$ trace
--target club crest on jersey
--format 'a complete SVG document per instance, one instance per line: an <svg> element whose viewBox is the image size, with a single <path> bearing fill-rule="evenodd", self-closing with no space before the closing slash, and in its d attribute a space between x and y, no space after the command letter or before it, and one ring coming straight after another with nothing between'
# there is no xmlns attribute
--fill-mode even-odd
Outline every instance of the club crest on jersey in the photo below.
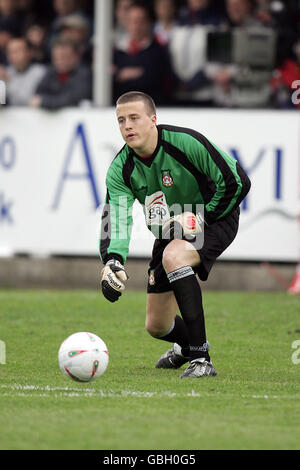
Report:
<svg viewBox="0 0 300 470"><path fill-rule="evenodd" d="M172 177L171 174L171 170L162 170L162 183L165 187L169 187L172 186L174 182Z"/></svg>
<svg viewBox="0 0 300 470"><path fill-rule="evenodd" d="M155 275L154 277L155 270L153 269L154 270L150 270L149 277L149 285L155 285Z"/></svg>

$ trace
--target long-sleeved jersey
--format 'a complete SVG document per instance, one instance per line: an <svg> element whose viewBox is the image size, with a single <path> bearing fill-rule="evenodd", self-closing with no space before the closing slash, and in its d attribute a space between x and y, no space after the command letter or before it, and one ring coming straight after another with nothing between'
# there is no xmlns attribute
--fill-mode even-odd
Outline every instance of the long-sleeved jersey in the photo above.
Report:
<svg viewBox="0 0 300 470"><path fill-rule="evenodd" d="M100 240L100 257L105 264L109 258L115 257L125 264L128 253L132 222L132 205L136 199L143 205L146 222L149 229L156 234L152 227L160 227L170 216L187 210L197 214L199 205L204 208L204 219L207 224L212 224L225 217L240 204L250 189L250 180L242 168L236 160L218 147L201 134L191 129L166 125L158 125L158 142L153 155L146 157L140 157L126 144L117 155L111 164L107 173L106 180L107 191L106 202L102 215L102 222Z"/></svg>

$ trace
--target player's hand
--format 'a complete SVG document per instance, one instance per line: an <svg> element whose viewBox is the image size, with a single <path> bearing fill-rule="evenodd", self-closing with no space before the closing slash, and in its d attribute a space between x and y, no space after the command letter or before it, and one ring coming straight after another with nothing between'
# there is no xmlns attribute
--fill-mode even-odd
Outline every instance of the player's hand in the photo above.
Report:
<svg viewBox="0 0 300 470"><path fill-rule="evenodd" d="M179 238L180 239L185 236L194 236L198 233L201 233L203 229L203 219L200 214L196 214L196 215L191 212L184 212L180 214L172 217L166 222L164 224L162 228L162 238L171 240L175 238Z"/></svg>
<svg viewBox="0 0 300 470"><path fill-rule="evenodd" d="M103 294L110 302L114 302L118 300L122 292L125 288L124 282L129 278L123 266L119 261L114 259L110 259L102 270L101 285L102 290Z"/></svg>

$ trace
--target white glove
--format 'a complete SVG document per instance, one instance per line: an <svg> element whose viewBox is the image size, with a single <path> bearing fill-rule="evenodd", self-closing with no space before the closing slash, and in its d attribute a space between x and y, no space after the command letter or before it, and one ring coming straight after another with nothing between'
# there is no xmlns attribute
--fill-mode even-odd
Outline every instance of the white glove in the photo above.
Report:
<svg viewBox="0 0 300 470"><path fill-rule="evenodd" d="M108 301L114 302L118 300L122 292L125 288L124 282L129 278L123 266L119 261L114 259L110 259L102 270L101 275L101 286L103 294Z"/></svg>
<svg viewBox="0 0 300 470"><path fill-rule="evenodd" d="M171 240L175 238L179 238L180 239L185 236L194 236L198 233L201 233L203 230L203 219L200 213L198 214L194 214L191 212L184 212L180 214L172 217L168 221L163 224L162 231L162 238Z"/></svg>

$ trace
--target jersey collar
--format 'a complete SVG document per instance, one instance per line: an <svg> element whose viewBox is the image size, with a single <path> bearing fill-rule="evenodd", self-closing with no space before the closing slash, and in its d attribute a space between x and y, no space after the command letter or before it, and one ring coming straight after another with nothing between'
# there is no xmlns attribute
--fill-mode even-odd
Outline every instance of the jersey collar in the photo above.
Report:
<svg viewBox="0 0 300 470"><path fill-rule="evenodd" d="M151 166L161 146L162 134L162 130L160 126L157 126L158 134L158 138L157 145L152 155L151 156L143 157L140 156L135 153L133 149L131 149L131 155L133 156L144 164L149 167Z"/></svg>

